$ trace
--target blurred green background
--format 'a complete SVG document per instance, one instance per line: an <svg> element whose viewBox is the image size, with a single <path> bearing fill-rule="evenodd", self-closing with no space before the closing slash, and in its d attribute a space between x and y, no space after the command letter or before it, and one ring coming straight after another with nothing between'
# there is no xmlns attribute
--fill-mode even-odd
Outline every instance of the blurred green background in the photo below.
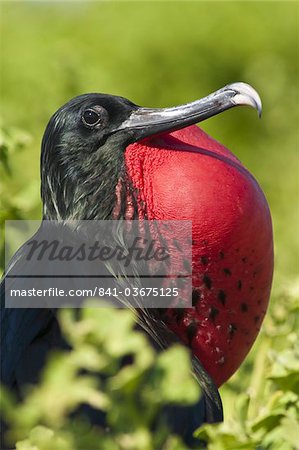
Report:
<svg viewBox="0 0 299 450"><path fill-rule="evenodd" d="M42 217L39 196L39 163L40 141L47 122L55 110L72 97L85 92L102 92L124 96L138 104L151 107L169 106L187 102L203 96L231 82L244 81L254 86L261 95L263 103L262 121L248 108L231 110L201 124L202 128L233 151L257 178L267 197L272 213L275 238L276 264L272 304L262 332L254 349L240 371L223 389L224 406L227 417L232 416L236 394L254 383L256 397L267 374L267 352L270 348L283 349L289 344L281 338L294 331L297 311L292 300L299 292L298 271L299 243L298 235L299 213L299 156L298 151L299 95L299 2L76 2L1 2L1 104L2 126L0 146L1 165L1 220L19 218L36 219Z"/></svg>

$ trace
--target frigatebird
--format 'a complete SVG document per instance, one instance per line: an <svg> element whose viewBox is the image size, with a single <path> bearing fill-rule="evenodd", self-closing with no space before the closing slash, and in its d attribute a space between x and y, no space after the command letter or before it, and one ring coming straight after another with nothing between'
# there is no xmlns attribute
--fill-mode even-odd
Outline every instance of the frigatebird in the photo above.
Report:
<svg viewBox="0 0 299 450"><path fill-rule="evenodd" d="M137 311L138 325L147 332L154 345L162 349L178 341L190 347L193 355L193 368L202 390L202 399L196 406L187 408L169 408L167 412L169 425L191 446L193 441L192 433L203 422L219 422L223 418L221 400L217 389L236 369L244 358L256 336L268 300L272 274L272 244L271 223L266 202L260 189L251 175L231 153L193 125L238 105L249 105L261 112L261 102L256 90L244 83L232 83L204 98L184 105L167 108L143 108L120 96L92 93L78 96L61 107L50 119L43 137L41 152L41 194L43 205L43 221L56 220L63 223L72 220L191 219L193 223L193 292L194 308L182 310ZM5 287L5 276L1 285L2 306L1 315L1 382L18 393L24 384L36 382L50 349L65 346L54 309L10 309L4 307ZM254 305L249 293L250 277L258 264L254 281L257 295ZM15 256L5 272L6 277L14 264L22 262L22 248ZM240 336L237 353L234 338L239 332ZM252 227L250 217L256 213ZM249 258L253 267L248 271ZM223 190L223 199L218 195Z"/></svg>

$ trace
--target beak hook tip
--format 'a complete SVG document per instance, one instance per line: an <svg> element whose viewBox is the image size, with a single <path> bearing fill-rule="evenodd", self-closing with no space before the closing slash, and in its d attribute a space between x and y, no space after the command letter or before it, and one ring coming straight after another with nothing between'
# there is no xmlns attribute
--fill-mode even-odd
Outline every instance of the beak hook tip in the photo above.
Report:
<svg viewBox="0 0 299 450"><path fill-rule="evenodd" d="M235 105L245 105L250 106L256 109L258 113L259 118L261 118L262 112L262 102L260 97L257 91L253 87L246 83L241 82L237 82L227 86L227 88L232 89L235 93L233 97L233 101Z"/></svg>

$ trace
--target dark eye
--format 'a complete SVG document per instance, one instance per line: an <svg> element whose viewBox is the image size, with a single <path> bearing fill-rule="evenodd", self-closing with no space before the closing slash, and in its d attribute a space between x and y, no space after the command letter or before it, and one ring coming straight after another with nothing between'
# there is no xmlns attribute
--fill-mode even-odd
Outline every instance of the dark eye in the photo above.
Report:
<svg viewBox="0 0 299 450"><path fill-rule="evenodd" d="M82 120L84 124L90 127L93 126L97 125L100 121L101 118L100 113L92 109L88 109L83 113L82 118Z"/></svg>

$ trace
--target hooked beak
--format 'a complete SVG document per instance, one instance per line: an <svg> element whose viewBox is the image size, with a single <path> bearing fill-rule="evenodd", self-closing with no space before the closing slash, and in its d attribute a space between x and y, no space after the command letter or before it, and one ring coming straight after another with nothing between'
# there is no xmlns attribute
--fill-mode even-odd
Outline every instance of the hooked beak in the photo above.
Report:
<svg viewBox="0 0 299 450"><path fill-rule="evenodd" d="M257 110L259 117L261 116L262 108L261 100L258 94L250 85L240 82L230 84L203 98L190 103L174 107L166 108L147 108L139 107L131 113L130 117L126 121L122 123L121 129L130 131L135 141L157 134L164 132L169 132L177 130L202 121L233 107L243 105L251 106Z"/></svg>

